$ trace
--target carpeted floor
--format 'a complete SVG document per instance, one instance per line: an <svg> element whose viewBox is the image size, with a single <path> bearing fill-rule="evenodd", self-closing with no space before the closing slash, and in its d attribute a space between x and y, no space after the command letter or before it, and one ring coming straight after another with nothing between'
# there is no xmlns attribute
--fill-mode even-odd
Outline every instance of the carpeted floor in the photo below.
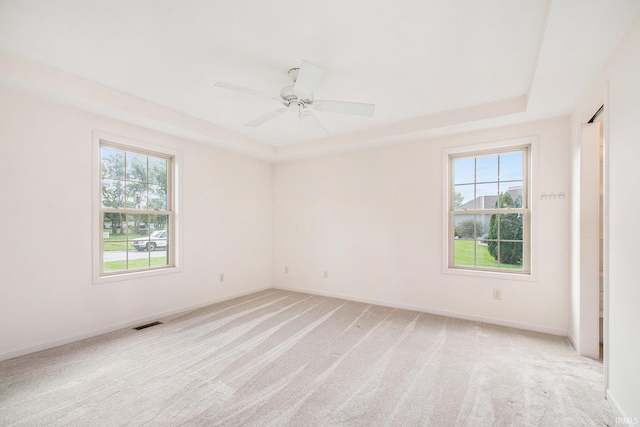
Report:
<svg viewBox="0 0 640 427"><path fill-rule="evenodd" d="M165 319L163 324L138 331L128 329L0 363L0 426L106 426L127 425L170 426L192 425L251 426L591 426L614 425L615 417L602 395L602 363L577 355L565 338L416 312L280 290L268 290Z"/></svg>

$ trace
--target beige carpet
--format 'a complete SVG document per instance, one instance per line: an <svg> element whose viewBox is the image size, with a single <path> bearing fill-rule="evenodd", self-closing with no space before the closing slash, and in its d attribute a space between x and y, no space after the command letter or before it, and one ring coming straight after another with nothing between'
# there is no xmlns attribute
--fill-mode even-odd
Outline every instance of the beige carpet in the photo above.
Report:
<svg viewBox="0 0 640 427"><path fill-rule="evenodd" d="M120 425L179 426L183 425L260 426L590 426L615 425L615 416L603 398L601 363L577 355L565 338L433 315L280 290L268 290L162 320L164 324L138 331L128 329L0 363L0 426L113 426Z"/></svg>

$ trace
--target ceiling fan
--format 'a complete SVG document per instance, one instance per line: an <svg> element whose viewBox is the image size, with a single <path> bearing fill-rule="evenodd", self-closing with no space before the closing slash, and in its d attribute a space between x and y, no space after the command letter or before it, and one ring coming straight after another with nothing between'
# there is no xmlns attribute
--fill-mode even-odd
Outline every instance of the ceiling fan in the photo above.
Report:
<svg viewBox="0 0 640 427"><path fill-rule="evenodd" d="M256 127L288 111L297 113L300 121L304 123L316 138L327 137L330 133L311 111L313 109L320 111L356 115L369 117L373 116L375 105L364 103L322 100L314 100L313 91L322 76L324 69L303 59L301 67L289 69L288 74L294 84L283 87L278 96L265 92L223 82L217 82L214 86L251 94L278 101L284 106L267 113L245 124L245 126Z"/></svg>

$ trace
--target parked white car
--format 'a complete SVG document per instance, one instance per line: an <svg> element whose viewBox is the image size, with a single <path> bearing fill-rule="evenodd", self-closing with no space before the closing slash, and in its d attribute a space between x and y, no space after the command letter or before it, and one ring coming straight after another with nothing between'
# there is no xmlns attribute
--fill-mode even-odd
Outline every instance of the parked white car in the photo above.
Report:
<svg viewBox="0 0 640 427"><path fill-rule="evenodd" d="M134 247L139 251L145 251L143 250L153 251L157 248L167 248L167 230L155 230L149 237L139 238L133 240L132 245Z"/></svg>

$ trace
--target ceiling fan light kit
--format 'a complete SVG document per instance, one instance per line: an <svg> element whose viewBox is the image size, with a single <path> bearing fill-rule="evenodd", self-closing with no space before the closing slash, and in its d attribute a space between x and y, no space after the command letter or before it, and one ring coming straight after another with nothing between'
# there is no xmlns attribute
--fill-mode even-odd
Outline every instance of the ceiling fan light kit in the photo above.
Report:
<svg viewBox="0 0 640 427"><path fill-rule="evenodd" d="M324 69L303 59L301 67L289 69L288 74L294 84L283 87L280 91L279 96L225 82L217 82L216 86L227 89L251 94L257 96L277 100L283 104L284 108L279 108L263 115L245 124L245 126L256 127L288 111L297 113L300 120L316 138L327 137L329 133L324 126L310 110L312 108L319 111L372 117L375 109L375 104L339 101L314 100L313 91L323 74Z"/></svg>

